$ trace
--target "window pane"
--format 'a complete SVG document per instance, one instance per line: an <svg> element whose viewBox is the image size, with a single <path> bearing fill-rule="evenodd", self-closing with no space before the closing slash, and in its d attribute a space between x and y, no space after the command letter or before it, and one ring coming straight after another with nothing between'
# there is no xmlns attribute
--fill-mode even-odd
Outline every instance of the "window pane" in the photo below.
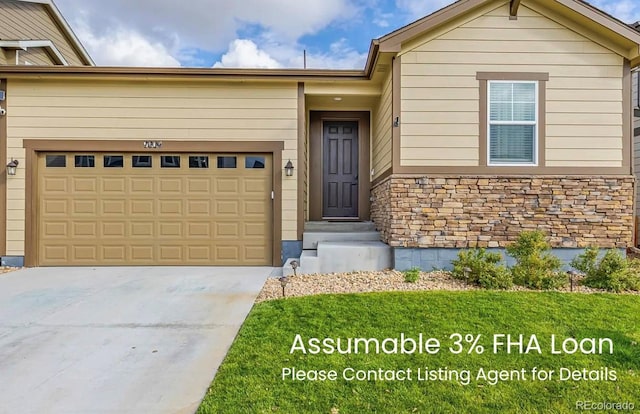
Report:
<svg viewBox="0 0 640 414"><path fill-rule="evenodd" d="M217 157L217 167L222 169L223 168L237 168L237 158L234 156L221 156Z"/></svg>
<svg viewBox="0 0 640 414"><path fill-rule="evenodd" d="M513 121L536 121L536 107L535 103L519 103L515 102L513 106Z"/></svg>
<svg viewBox="0 0 640 414"><path fill-rule="evenodd" d="M204 169L209 168L209 157L207 156L190 156L189 159L189 168L200 168Z"/></svg>
<svg viewBox="0 0 640 414"><path fill-rule="evenodd" d="M490 105L490 121L512 121L513 119L512 106L511 102L505 103L493 103L493 101Z"/></svg>
<svg viewBox="0 0 640 414"><path fill-rule="evenodd" d="M104 167L107 168L123 168L124 166L124 157L121 155L106 155L103 157Z"/></svg>
<svg viewBox="0 0 640 414"><path fill-rule="evenodd" d="M180 156L174 155L169 155L167 156L162 156L161 159L161 168L180 168Z"/></svg>
<svg viewBox="0 0 640 414"><path fill-rule="evenodd" d="M534 158L535 144L534 140L535 134L535 125L490 125L490 163L534 163Z"/></svg>
<svg viewBox="0 0 640 414"><path fill-rule="evenodd" d="M151 168L152 166L152 157L147 155L143 155L145 156L132 156L132 166L135 168Z"/></svg>
<svg viewBox="0 0 640 414"><path fill-rule="evenodd" d="M527 102L531 103L535 102L535 83L513 83L513 100L516 102Z"/></svg>
<svg viewBox="0 0 640 414"><path fill-rule="evenodd" d="M95 167L95 156L91 155L76 155L75 158L75 167L86 167L91 168Z"/></svg>
<svg viewBox="0 0 640 414"><path fill-rule="evenodd" d="M245 168L250 169L264 169L265 167L265 157L261 157L247 156L245 159Z"/></svg>
<svg viewBox="0 0 640 414"><path fill-rule="evenodd" d="M510 102L512 99L513 83L497 82L490 82L490 102Z"/></svg>
<svg viewBox="0 0 640 414"><path fill-rule="evenodd" d="M66 156L64 155L47 155L46 158L46 167L51 168L55 168L66 167Z"/></svg>

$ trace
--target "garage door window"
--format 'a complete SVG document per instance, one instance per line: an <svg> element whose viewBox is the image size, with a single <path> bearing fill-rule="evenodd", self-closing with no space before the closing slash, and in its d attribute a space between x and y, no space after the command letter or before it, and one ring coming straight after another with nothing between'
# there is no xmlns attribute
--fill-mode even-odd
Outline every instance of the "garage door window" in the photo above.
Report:
<svg viewBox="0 0 640 414"><path fill-rule="evenodd" d="M104 167L107 168L123 168L124 166L124 156L120 155L105 155L104 158Z"/></svg>
<svg viewBox="0 0 640 414"><path fill-rule="evenodd" d="M264 169L265 167L265 157L247 156L245 159L245 168L250 169Z"/></svg>
<svg viewBox="0 0 640 414"><path fill-rule="evenodd" d="M190 156L189 159L189 168L200 169L204 169L209 168L209 157L207 156Z"/></svg>
<svg viewBox="0 0 640 414"><path fill-rule="evenodd" d="M217 157L217 167L220 169L233 168L237 168L237 157L233 156L221 156Z"/></svg>
<svg viewBox="0 0 640 414"><path fill-rule="evenodd" d="M66 156L64 155L47 155L46 158L46 167L49 168L62 168L66 167Z"/></svg>
<svg viewBox="0 0 640 414"><path fill-rule="evenodd" d="M161 159L161 168L180 168L180 156L174 155L169 155L167 156L162 156Z"/></svg>
<svg viewBox="0 0 640 414"><path fill-rule="evenodd" d="M152 166L152 157L150 156L132 156L132 166L135 168L151 168Z"/></svg>
<svg viewBox="0 0 640 414"><path fill-rule="evenodd" d="M78 168L94 168L95 166L95 156L93 155L76 155L75 158L75 167Z"/></svg>

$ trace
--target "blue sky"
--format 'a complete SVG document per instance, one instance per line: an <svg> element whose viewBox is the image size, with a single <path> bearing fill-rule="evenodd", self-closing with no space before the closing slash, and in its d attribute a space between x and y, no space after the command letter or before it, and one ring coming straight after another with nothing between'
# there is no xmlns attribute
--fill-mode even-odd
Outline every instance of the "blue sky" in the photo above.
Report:
<svg viewBox="0 0 640 414"><path fill-rule="evenodd" d="M133 66L238 67L287 68L303 67L303 50L307 50L307 67L324 68L362 69L372 39L381 36L449 4L446 0L184 0L54 0L98 65ZM591 0L592 4L628 23L640 20L640 0Z"/></svg>

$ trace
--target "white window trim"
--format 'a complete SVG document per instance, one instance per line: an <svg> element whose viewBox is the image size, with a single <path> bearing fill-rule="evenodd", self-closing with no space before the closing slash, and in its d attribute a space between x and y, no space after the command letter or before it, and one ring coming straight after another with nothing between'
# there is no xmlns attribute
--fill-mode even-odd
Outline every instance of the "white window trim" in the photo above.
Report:
<svg viewBox="0 0 640 414"><path fill-rule="evenodd" d="M538 158L539 134L539 104L539 81L496 80L487 80L487 129L486 133L487 143L487 166L510 167L519 167L524 166L537 167L539 162ZM516 83L527 84L535 84L535 121L491 121L491 85L498 83L507 83L512 84ZM491 125L534 125L533 163L524 162L520 163L512 163L492 162L491 157Z"/></svg>

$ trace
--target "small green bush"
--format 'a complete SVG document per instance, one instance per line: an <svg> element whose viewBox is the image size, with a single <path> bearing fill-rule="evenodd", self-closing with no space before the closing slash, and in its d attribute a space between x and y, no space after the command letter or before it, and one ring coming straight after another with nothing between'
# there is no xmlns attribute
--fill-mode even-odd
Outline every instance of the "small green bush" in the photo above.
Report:
<svg viewBox="0 0 640 414"><path fill-rule="evenodd" d="M614 249L610 249L606 251L602 258L598 261L599 249L595 247L589 247L583 253L572 260L571 266L585 274L582 284L586 286L618 292L629 290L640 291L640 264L636 261L629 262L621 253Z"/></svg>
<svg viewBox="0 0 640 414"><path fill-rule="evenodd" d="M483 248L460 251L457 259L452 261L454 267L453 272L453 276L459 279L467 280L468 282L482 287L488 289L509 289L513 284L511 275L505 266L501 264L502 260L500 253L492 252L488 252ZM465 269L468 269L467 274L465 274Z"/></svg>
<svg viewBox="0 0 640 414"><path fill-rule="evenodd" d="M562 266L560 259L550 253L551 248L545 237L544 233L540 231L526 231L519 234L517 241L506 247L507 253L515 259L516 263L511 269L514 282L519 285L537 289L552 289L564 286L567 282L566 276L560 272Z"/></svg>
<svg viewBox="0 0 640 414"><path fill-rule="evenodd" d="M415 267L408 270L403 271L404 277L405 282L410 283L414 283L418 281L419 279L421 270L419 268Z"/></svg>

